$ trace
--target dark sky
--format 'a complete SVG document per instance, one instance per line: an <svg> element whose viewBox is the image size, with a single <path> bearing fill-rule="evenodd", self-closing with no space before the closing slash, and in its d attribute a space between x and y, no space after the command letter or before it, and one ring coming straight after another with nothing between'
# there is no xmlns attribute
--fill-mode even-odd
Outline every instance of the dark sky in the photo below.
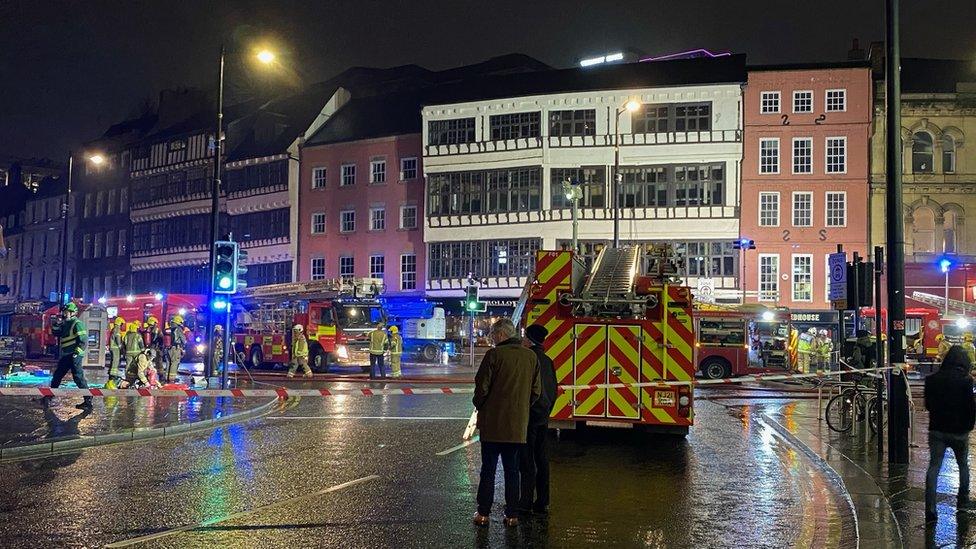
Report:
<svg viewBox="0 0 976 549"><path fill-rule="evenodd" d="M698 47L747 53L751 64L844 59L854 36L864 45L883 38L883 0L613 0L560 1L532 0L435 1L431 0L277 0L117 0L0 0L0 154L58 158L129 114L142 99L156 96L161 88L179 86L214 87L216 50L221 40L244 46L257 39L276 43L287 65L296 69L306 83L321 80L353 65L386 66L415 63L435 70L475 62L504 53L523 52L557 67L571 66L580 56L632 46L653 55ZM902 0L902 54L912 56L976 59L976 0ZM239 93L255 78L239 65L231 64L227 79Z"/></svg>

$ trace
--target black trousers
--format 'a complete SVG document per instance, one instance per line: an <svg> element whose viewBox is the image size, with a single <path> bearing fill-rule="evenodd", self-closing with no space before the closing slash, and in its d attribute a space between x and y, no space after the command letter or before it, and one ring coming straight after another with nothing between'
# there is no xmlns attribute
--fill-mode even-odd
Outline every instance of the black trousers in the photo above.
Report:
<svg viewBox="0 0 976 549"><path fill-rule="evenodd" d="M499 458L501 458L504 473L505 517L518 517L519 490L519 470L518 463L520 450L524 445L516 443L506 443L481 441L482 465L477 496L478 514L489 516L494 499L495 477Z"/></svg>
<svg viewBox="0 0 976 549"><path fill-rule="evenodd" d="M534 426L530 425L527 432L527 442L520 453L520 483L521 487L520 508L527 509L543 510L548 507L550 498L549 489L550 473L547 440L548 424Z"/></svg>
<svg viewBox="0 0 976 549"><path fill-rule="evenodd" d="M382 378L386 377L384 361L384 354L376 354L370 353L370 378L378 377Z"/></svg>
<svg viewBox="0 0 976 549"><path fill-rule="evenodd" d="M75 354L60 356L55 370L52 376L51 388L58 388L66 374L70 371L74 382L78 388L88 389L88 386L82 365L83 363L84 355ZM87 395L84 400L90 402L93 398Z"/></svg>

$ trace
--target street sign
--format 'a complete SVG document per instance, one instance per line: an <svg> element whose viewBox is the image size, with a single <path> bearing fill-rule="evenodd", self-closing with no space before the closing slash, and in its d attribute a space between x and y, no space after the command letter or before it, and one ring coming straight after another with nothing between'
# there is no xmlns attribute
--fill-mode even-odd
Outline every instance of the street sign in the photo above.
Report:
<svg viewBox="0 0 976 549"><path fill-rule="evenodd" d="M847 300L847 270L846 253L842 252L830 254L828 259L829 279L829 300L836 301Z"/></svg>
<svg viewBox="0 0 976 549"><path fill-rule="evenodd" d="M697 290L695 293L696 300L706 303L714 303L715 299L714 286L714 281L712 278L704 277L699 277L697 281Z"/></svg>

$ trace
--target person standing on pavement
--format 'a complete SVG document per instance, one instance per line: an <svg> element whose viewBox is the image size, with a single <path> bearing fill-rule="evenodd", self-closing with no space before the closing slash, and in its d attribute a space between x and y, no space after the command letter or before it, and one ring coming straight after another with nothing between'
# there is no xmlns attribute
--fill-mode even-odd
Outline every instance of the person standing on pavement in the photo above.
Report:
<svg viewBox="0 0 976 549"><path fill-rule="evenodd" d="M223 327L221 324L217 323L214 327L213 334L213 354L211 364L211 377L216 376L218 371L218 367L225 361Z"/></svg>
<svg viewBox="0 0 976 549"><path fill-rule="evenodd" d="M166 376L166 382L168 383L176 381L179 366L185 351L186 341L186 337L183 324L184 320L181 315L175 315L170 322L170 346L168 351L169 361L169 369Z"/></svg>
<svg viewBox="0 0 976 549"><path fill-rule="evenodd" d="M505 526L518 525L518 510L520 494L519 452L526 442L530 407L541 395L541 385L538 360L533 351L524 347L511 320L503 318L493 324L489 335L496 346L486 353L476 374L473 403L478 412L477 423L480 433L482 464L477 495L477 511L473 520L476 525L488 525L493 500L496 469L501 457L505 480Z"/></svg>
<svg viewBox="0 0 976 549"><path fill-rule="evenodd" d="M297 368L301 367L303 372L303 376L310 379L313 375L308 363L309 352L308 343L304 333L304 327L300 324L293 325L292 340L292 361L288 372L287 377L294 378Z"/></svg>
<svg viewBox="0 0 976 549"><path fill-rule="evenodd" d="M158 324L158 320L151 315L146 322L145 328L146 332L146 343L147 347L153 349L155 354L153 359L155 368L159 372L163 371L163 358L164 344L163 333Z"/></svg>
<svg viewBox="0 0 976 549"><path fill-rule="evenodd" d="M83 323L77 317L78 309L75 303L69 302L64 308L60 321L52 324L52 335L58 338L60 353L58 362L52 377L50 388L58 388L65 375L70 371L74 382L80 388L87 390L88 386L82 366L87 342L87 331ZM82 402L75 407L86 411L92 408L92 396L85 396ZM53 397L44 397L42 401L47 406Z"/></svg>
<svg viewBox="0 0 976 549"><path fill-rule="evenodd" d="M968 460L969 436L976 423L976 402L973 395L973 379L969 373L972 364L963 346L951 346L938 371L926 377L924 393L925 406L929 413L929 426L928 439L930 459L926 475L925 508L926 512L926 522L934 522L937 518L936 508L937 484L946 449L952 448L959 472L959 490L957 496L957 509L964 510L970 509L969 489L970 479Z"/></svg>
<svg viewBox="0 0 976 549"><path fill-rule="evenodd" d="M538 363L541 392L538 399L531 405L525 446L520 453L520 484L521 488L520 513L532 511L541 514L548 514L549 500L549 465L547 444L548 422L555 402L557 391L557 382L553 362L545 352L544 345L549 330L539 324L534 324L525 329L526 344L535 353Z"/></svg>
<svg viewBox="0 0 976 549"><path fill-rule="evenodd" d="M139 355L144 351L146 347L142 336L139 332L139 322L133 322L128 325L123 342L123 347L126 358L126 380L129 384L133 383L136 379L142 379L142 369L140 362Z"/></svg>
<svg viewBox="0 0 976 549"><path fill-rule="evenodd" d="M373 331L369 335L370 373L370 379L377 377L376 372L379 372L378 378L386 378L385 372L384 357L389 345L384 323L378 323Z"/></svg>
<svg viewBox="0 0 976 549"><path fill-rule="evenodd" d="M976 346L974 346L973 338L973 334L967 331L963 336L963 342L962 346L964 349L968 357L971 364L976 364Z"/></svg>
<svg viewBox="0 0 976 549"><path fill-rule="evenodd" d="M120 365L122 352L125 321L123 317L117 316L113 322L109 337L110 364L109 373L109 379L106 384L106 388L116 388L120 380Z"/></svg>
<svg viewBox="0 0 976 549"><path fill-rule="evenodd" d="M403 352L403 341L401 337L397 326L391 326L389 340L391 373L393 378L402 378L401 365L401 360Z"/></svg>
<svg viewBox="0 0 976 549"><path fill-rule="evenodd" d="M938 342L937 353L937 359L940 363L944 359L948 351L952 347L951 343L945 340L945 335L940 333L935 336L936 341Z"/></svg>

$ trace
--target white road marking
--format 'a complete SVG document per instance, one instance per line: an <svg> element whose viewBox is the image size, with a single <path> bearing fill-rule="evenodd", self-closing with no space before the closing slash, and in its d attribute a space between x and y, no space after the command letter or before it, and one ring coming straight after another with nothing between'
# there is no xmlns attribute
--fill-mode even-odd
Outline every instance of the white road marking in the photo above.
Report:
<svg viewBox="0 0 976 549"><path fill-rule="evenodd" d="M236 519L266 510L284 506L301 500L341 490L362 483L381 478L377 475L370 475L327 488L308 494L286 499L225 516L211 519L198 523L184 526L148 535L121 541L106 545L107 548L124 547L147 542L180 533L210 526L223 522Z"/></svg>
<svg viewBox="0 0 976 549"><path fill-rule="evenodd" d="M268 419L283 420L313 420L336 419L353 419L376 420L406 420L429 421L452 420L466 420L469 418L463 417L447 417L425 416L361 416L339 415L328 415L324 416L272 416Z"/></svg>
<svg viewBox="0 0 976 549"><path fill-rule="evenodd" d="M456 446L436 453L437 456L441 456L449 454L462 449L475 443L479 441L480 437L476 435L469 440L461 444Z"/></svg>

